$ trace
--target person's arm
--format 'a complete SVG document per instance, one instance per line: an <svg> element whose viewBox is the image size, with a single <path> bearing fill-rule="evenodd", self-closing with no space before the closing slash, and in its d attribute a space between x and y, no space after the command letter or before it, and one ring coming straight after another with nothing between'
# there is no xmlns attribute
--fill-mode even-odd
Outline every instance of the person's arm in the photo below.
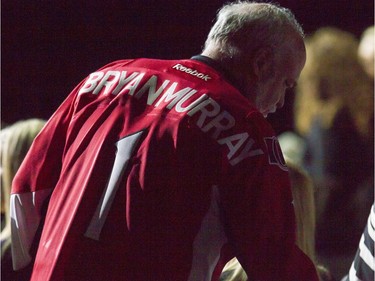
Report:
<svg viewBox="0 0 375 281"><path fill-rule="evenodd" d="M281 150L277 141L276 137L266 137L259 132L258 137L254 137L254 147L259 146L263 150L263 154L248 158L228 170L227 174L230 179L227 184L229 188L222 188L221 199L223 206L227 235L237 257L248 276L250 280L271 281L275 280L296 281L317 281L318 277L313 263L296 245L296 230L292 195L288 172L282 157ZM253 134L258 128L253 128L248 131Z"/></svg>
<svg viewBox="0 0 375 281"><path fill-rule="evenodd" d="M28 265L32 259L30 249L39 243L39 237L35 235L39 232L40 224L43 220L43 208L48 208L48 199L52 192L59 178L62 167L63 158L70 143L70 139L76 137L69 133L69 124L75 120L74 115L80 114L80 109L90 102L92 97L81 95L83 87L90 87L99 81L93 81L90 75L79 84L76 87L56 111L36 138L17 174L14 179L12 187L10 208L11 210L11 226L13 269L20 269ZM132 60L122 60L109 63L97 71L100 71L115 64L120 64L125 65Z"/></svg>
<svg viewBox="0 0 375 281"><path fill-rule="evenodd" d="M34 141L30 149L18 171L13 181L10 202L11 231L13 268L17 270L24 268L32 261L32 256L30 252L32 245L38 244L36 234L43 218L43 207L45 210L49 198L59 177L64 150L66 133L72 114L75 98L72 93L58 109L46 124Z"/></svg>

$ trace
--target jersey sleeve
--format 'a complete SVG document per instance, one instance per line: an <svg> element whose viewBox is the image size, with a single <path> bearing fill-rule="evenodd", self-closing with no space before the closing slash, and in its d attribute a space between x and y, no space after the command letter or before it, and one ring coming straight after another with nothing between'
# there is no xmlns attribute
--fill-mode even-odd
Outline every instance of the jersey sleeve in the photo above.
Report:
<svg viewBox="0 0 375 281"><path fill-rule="evenodd" d="M48 199L54 188L59 177L65 144L65 138L69 123L72 117L74 109L75 95L73 91L55 112L35 139L17 173L13 180L10 201L11 232L13 267L16 270L23 268L29 264L32 259L30 252L32 244L36 242L34 238L37 232L39 225L42 220L42 208L48 203Z"/></svg>
<svg viewBox="0 0 375 281"><path fill-rule="evenodd" d="M254 125L249 125L248 132L252 134L254 146L260 147L263 152L253 157L249 157L234 166L228 166L227 176L229 180L226 187L222 189L221 196L228 239L239 261L246 272L250 280L276 280L295 281L300 280L313 281L318 280L315 267L308 257L296 246L295 241L296 231L292 196L288 172L277 140L272 131L259 125L266 122L260 116L251 121Z"/></svg>

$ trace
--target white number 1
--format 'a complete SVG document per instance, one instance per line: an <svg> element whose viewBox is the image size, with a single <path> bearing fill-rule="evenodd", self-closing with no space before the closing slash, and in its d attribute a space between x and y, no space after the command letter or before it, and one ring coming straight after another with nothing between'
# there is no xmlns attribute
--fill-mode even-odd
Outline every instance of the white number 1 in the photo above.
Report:
<svg viewBox="0 0 375 281"><path fill-rule="evenodd" d="M117 149L115 160L113 166L108 184L105 190L102 195L101 199L93 217L85 233L86 238L87 237L95 240L99 240L101 232L114 199L120 183L124 172L141 136L144 131L140 131L136 133L129 136L127 136L120 140L116 143Z"/></svg>

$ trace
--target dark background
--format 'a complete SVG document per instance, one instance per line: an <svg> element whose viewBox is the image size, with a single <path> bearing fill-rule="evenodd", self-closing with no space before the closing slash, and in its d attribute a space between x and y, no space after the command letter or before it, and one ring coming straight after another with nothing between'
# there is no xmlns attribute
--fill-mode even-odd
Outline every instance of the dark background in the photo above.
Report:
<svg viewBox="0 0 375 281"><path fill-rule="evenodd" d="M116 0L100 1L20 1L9 0L1 2L1 120L7 125L22 119L35 117L48 119L68 94L85 76L108 62L119 59L139 57L148 57L172 59L177 58L187 58L200 52L217 10L227 1L210 0L206 1L181 0L163 1L122 1ZM280 5L291 8L308 35L323 26L334 26L350 32L359 38L364 29L374 23L374 0L279 0ZM291 106L293 95L290 95L283 110L268 117L278 133L293 128Z"/></svg>

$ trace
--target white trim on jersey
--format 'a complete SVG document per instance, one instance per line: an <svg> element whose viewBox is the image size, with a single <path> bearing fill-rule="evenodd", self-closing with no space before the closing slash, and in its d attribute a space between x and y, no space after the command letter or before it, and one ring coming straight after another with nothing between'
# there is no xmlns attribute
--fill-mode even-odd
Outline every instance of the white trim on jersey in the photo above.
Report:
<svg viewBox="0 0 375 281"><path fill-rule="evenodd" d="M201 227L197 235L193 244L193 257L192 266L188 280L189 281L201 280L202 281L210 281L216 265L220 257L221 247L228 241L220 218L219 203L219 191L217 187L213 185L211 196L211 203L210 207L202 221Z"/></svg>
<svg viewBox="0 0 375 281"><path fill-rule="evenodd" d="M50 189L45 189L43 190L39 190L35 192L16 194L11 194L10 199L11 236L11 242L13 265L14 270L20 269L28 265L32 259L29 252L39 225L41 218L41 209L46 198L51 194L52 190Z"/></svg>

